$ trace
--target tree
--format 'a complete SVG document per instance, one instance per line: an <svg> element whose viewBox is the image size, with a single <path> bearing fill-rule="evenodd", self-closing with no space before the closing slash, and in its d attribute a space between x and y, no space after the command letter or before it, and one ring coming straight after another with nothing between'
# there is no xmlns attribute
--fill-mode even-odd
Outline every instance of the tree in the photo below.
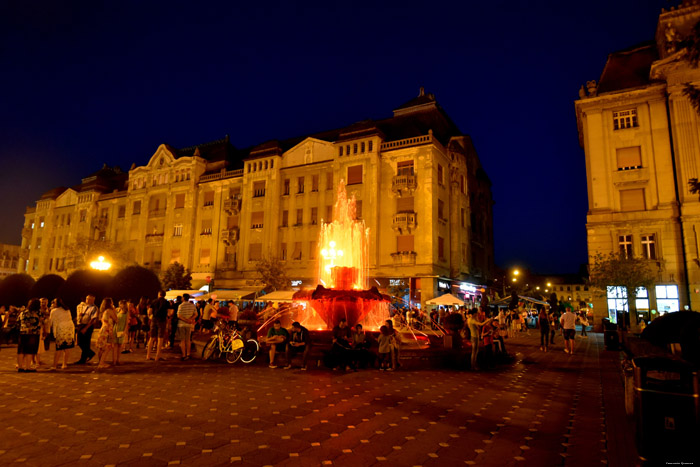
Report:
<svg viewBox="0 0 700 467"><path fill-rule="evenodd" d="M655 267L655 262L646 259L614 253L606 255L599 254L594 257L590 270L590 276L589 280L591 287L596 288L599 295L607 296L608 287L621 287L625 288L628 312L625 313L621 324L624 330L630 323L629 315L631 311L636 317L636 298L638 289L642 287L648 289L654 284L657 274Z"/></svg>
<svg viewBox="0 0 700 467"><path fill-rule="evenodd" d="M100 271L86 270L78 270L70 274L58 291L58 295L63 301L68 308L74 311L79 303L83 301L88 294L96 296L96 304L100 304L101 300L106 296L107 290L111 282L112 276L108 273Z"/></svg>
<svg viewBox="0 0 700 467"><path fill-rule="evenodd" d="M155 299L158 293L161 289L161 283L157 275L149 269L139 266L128 266L117 273L112 280L107 290L108 295L115 300L127 299L137 300L143 296Z"/></svg>
<svg viewBox="0 0 700 467"><path fill-rule="evenodd" d="M35 281L30 275L23 273L17 273L8 276L0 282L0 305L26 306L30 298L33 298L30 294L31 290L35 283Z"/></svg>
<svg viewBox="0 0 700 467"><path fill-rule="evenodd" d="M513 289L511 293L511 300L508 306L509 310L514 310L518 308L519 302L519 296L517 292L517 290Z"/></svg>
<svg viewBox="0 0 700 467"><path fill-rule="evenodd" d="M109 258L112 263L122 266L134 263L130 258L132 250L126 249L122 243L117 243L104 240L97 240L80 235L72 242L66 246L66 265L69 271L87 267L89 262L94 260L97 256L101 255Z"/></svg>
<svg viewBox="0 0 700 467"><path fill-rule="evenodd" d="M559 301L556 293L552 292L550 295L548 302L550 306L550 312L555 313L557 313L559 309Z"/></svg>
<svg viewBox="0 0 700 467"><path fill-rule="evenodd" d="M266 284L266 292L278 290L288 290L292 287L290 281L286 274L286 269L284 263L274 256L273 258L264 258L256 264L256 270L261 277L262 281Z"/></svg>
<svg viewBox="0 0 700 467"><path fill-rule="evenodd" d="M30 293L31 297L42 298L46 298L50 301L57 297L58 291L65 281L64 277L54 274L46 274L37 280L37 281L32 288Z"/></svg>
<svg viewBox="0 0 700 467"><path fill-rule="evenodd" d="M169 265L162 277L162 285L165 290L187 290L191 289L191 282L192 278L190 270L185 268L182 264L176 262Z"/></svg>

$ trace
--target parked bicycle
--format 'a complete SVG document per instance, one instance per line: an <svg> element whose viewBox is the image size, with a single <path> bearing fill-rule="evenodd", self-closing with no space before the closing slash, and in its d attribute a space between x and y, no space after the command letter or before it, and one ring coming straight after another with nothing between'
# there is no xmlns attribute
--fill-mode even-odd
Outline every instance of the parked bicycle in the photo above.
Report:
<svg viewBox="0 0 700 467"><path fill-rule="evenodd" d="M202 357L204 360L221 358L223 356L228 363L232 364L239 360L247 364L253 362L257 356L260 347L256 339L252 339L244 340L235 327L222 320L218 320L213 330L213 335L202 351Z"/></svg>

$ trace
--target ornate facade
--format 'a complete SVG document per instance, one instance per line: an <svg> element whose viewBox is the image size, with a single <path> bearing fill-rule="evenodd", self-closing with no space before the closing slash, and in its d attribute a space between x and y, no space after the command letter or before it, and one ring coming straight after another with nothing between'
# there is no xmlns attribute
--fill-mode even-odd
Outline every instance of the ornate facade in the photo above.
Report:
<svg viewBox="0 0 700 467"><path fill-rule="evenodd" d="M438 283L456 285L462 280L484 285L493 268L492 200L490 184L469 136L463 135L434 99L421 89L420 95L395 110L393 117L382 120L367 120L343 128L281 141L275 140L239 151L226 139L180 150L161 144L145 166L132 166L128 173L106 166L75 187L50 190L25 214L21 269L37 277L47 273L65 274L84 263L101 248L111 247L114 262L135 262L160 272L176 260L192 270L195 286L213 279L216 288L232 289L254 284L256 262L264 257L278 257L286 263L288 277L298 286L315 287L317 258L321 247L317 243L320 223L331 219L338 181L346 180L348 194L357 198L357 214L370 230L369 275L371 284L386 288L392 280L404 282L418 303L438 295Z"/></svg>
<svg viewBox="0 0 700 467"><path fill-rule="evenodd" d="M642 318L653 318L660 313L682 309L687 306L700 310L700 202L697 194L690 193L688 180L700 176L700 123L698 115L682 92L685 83L700 84L700 69L691 67L686 60L686 52L678 47L680 38L689 34L700 18L700 6L695 1L661 13L655 40L610 55L598 83L591 81L579 91L580 99L575 102L580 142L585 151L589 207L587 219L588 256L616 252L647 258L658 272L656 283L650 290L643 291L636 304ZM596 318L611 316L627 306L623 291L609 286L606 297L594 298Z"/></svg>

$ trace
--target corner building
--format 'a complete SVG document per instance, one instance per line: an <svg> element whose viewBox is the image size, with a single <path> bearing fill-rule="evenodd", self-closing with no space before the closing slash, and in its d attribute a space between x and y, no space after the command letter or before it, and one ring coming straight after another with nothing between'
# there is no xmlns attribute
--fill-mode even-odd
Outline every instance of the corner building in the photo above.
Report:
<svg viewBox="0 0 700 467"><path fill-rule="evenodd" d="M700 123L698 115L682 92L685 83L700 85L700 69L694 69L685 61L686 52L678 47L680 38L689 34L700 18L700 4L688 2L660 14L655 40L610 54L598 83L591 81L579 90L580 99L575 102L580 143L585 153L589 208L587 218L587 237L589 257L614 252L646 258L658 272L656 282L650 290L641 290L636 304L641 316L647 319L688 307L700 310L700 202L697 194L690 193L688 180L700 176ZM593 303L597 321L627 307L624 290L610 283L606 297L595 297Z"/></svg>
<svg viewBox="0 0 700 467"><path fill-rule="evenodd" d="M466 298L474 298L474 284L485 284L493 270L492 198L490 184L469 136L463 135L435 100L421 89L420 95L395 110L391 119L362 121L343 128L281 141L274 140L239 151L226 139L179 150L161 144L146 166L133 166L127 173L106 166L74 187L50 190L25 214L21 269L37 277L47 273L65 274L107 243L122 253L125 262L135 262L160 273L176 260L192 270L195 287L212 280L218 290L258 286L255 263L264 257L277 257L285 262L289 278L296 287L315 287L319 252L324 247L317 244L321 222L331 221L338 182L345 179L348 195L357 198L357 217L363 219L370 232L368 261L370 285L383 289L403 283L416 304L447 291L466 293Z"/></svg>

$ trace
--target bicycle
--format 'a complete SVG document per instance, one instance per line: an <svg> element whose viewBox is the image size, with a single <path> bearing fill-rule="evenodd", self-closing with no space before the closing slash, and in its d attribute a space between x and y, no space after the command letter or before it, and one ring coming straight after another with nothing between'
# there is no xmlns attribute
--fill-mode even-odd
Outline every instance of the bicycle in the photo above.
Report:
<svg viewBox="0 0 700 467"><path fill-rule="evenodd" d="M208 360L214 358L220 358L223 354L225 359L229 364L233 364L240 359L244 363L248 364L253 362L257 356L260 347L256 339L249 339L244 342L243 338L233 326L229 326L225 321L219 320L213 330L214 334L202 350L202 360Z"/></svg>

